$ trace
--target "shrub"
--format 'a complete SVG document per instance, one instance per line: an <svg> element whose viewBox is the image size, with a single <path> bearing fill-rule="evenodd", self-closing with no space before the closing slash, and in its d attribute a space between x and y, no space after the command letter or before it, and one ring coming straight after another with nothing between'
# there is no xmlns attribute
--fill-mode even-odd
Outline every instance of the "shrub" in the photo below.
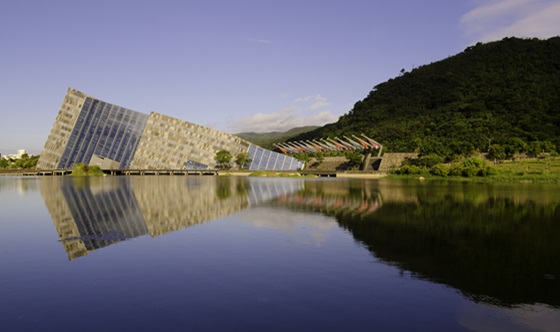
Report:
<svg viewBox="0 0 560 332"><path fill-rule="evenodd" d="M431 167L436 166L434 165L440 164L444 162L444 158L436 154L432 154L428 155L424 155L417 159L416 163L418 166Z"/></svg>
<svg viewBox="0 0 560 332"><path fill-rule="evenodd" d="M451 165L448 175L453 176L462 176L463 172L463 167L462 163L455 163Z"/></svg>
<svg viewBox="0 0 560 332"><path fill-rule="evenodd" d="M497 175L498 173L495 167L489 166L488 165L484 171L484 175L483 173L482 176L490 176Z"/></svg>
<svg viewBox="0 0 560 332"><path fill-rule="evenodd" d="M481 158L473 157L474 158L469 158L463 161L463 166L466 167L474 167L481 168L486 163Z"/></svg>
<svg viewBox="0 0 560 332"><path fill-rule="evenodd" d="M463 167L462 170L462 176L467 177L473 177L479 175L481 171L481 168L475 165L468 165L470 166Z"/></svg>
<svg viewBox="0 0 560 332"><path fill-rule="evenodd" d="M87 164L83 163L78 163L73 166L72 175L75 176L99 176L103 175L103 171L102 170L99 166L95 165L91 166Z"/></svg>
<svg viewBox="0 0 560 332"><path fill-rule="evenodd" d="M443 164L436 164L438 165L434 165L430 170L430 174L437 176L445 177L449 174L450 170L450 169L447 165Z"/></svg>
<svg viewBox="0 0 560 332"><path fill-rule="evenodd" d="M474 157L466 159L462 162L453 164L449 172L449 175L454 176L472 177L477 176L482 176L493 175L498 174L496 170L488 164L488 162L480 158Z"/></svg>
<svg viewBox="0 0 560 332"><path fill-rule="evenodd" d="M403 166L395 172L398 174L409 175L416 175L421 173L422 170L423 169L415 165L407 165L403 165Z"/></svg>

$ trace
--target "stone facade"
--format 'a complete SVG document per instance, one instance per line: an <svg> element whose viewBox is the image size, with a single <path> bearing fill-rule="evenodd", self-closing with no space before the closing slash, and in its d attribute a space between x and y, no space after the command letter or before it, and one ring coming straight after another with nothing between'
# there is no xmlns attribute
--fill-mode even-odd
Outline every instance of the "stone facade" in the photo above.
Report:
<svg viewBox="0 0 560 332"><path fill-rule="evenodd" d="M76 90L69 88L46 142L43 150L38 161L37 168L46 169L58 168L62 156L66 148L72 132L82 108L86 95Z"/></svg>
<svg viewBox="0 0 560 332"><path fill-rule="evenodd" d="M416 159L420 155L417 153L385 153L382 158L381 163L379 167L379 171L386 172L391 171L402 166L407 160Z"/></svg>
<svg viewBox="0 0 560 332"><path fill-rule="evenodd" d="M221 150L228 150L233 156L247 151L250 144L236 136L157 113L151 113L130 168L153 169L180 169L185 168L185 163L189 162L198 164L207 165L212 168L217 164L214 158L217 152Z"/></svg>

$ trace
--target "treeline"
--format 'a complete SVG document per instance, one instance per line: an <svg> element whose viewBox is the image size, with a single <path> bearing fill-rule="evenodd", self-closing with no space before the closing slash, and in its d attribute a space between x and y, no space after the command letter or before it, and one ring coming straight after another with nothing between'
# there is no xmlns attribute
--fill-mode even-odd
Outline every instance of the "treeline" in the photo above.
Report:
<svg viewBox="0 0 560 332"><path fill-rule="evenodd" d="M24 169L35 168L39 159L39 155L35 155L29 156L28 154L24 154L19 158L7 158L9 159L0 158L0 169Z"/></svg>
<svg viewBox="0 0 560 332"><path fill-rule="evenodd" d="M363 133L382 143L387 152L419 152L424 156L435 155L447 162L460 159L478 152L489 153L492 159L511 159L517 154L538 155L542 153L558 154L560 147L560 37L554 37L547 40L508 38L495 42L475 45L452 57L413 69L409 72L402 70L400 75L376 86L363 101L358 101L348 113L340 117L337 122L298 136L294 140L341 136L350 133Z"/></svg>

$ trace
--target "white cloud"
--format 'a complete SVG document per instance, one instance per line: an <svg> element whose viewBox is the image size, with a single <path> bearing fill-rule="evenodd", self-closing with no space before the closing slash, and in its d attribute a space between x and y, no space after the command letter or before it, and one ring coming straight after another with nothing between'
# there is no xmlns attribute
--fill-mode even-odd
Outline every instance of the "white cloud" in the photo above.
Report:
<svg viewBox="0 0 560 332"><path fill-rule="evenodd" d="M315 96L305 96L307 97L302 97L298 98L293 102L295 103L301 103L308 102L314 99Z"/></svg>
<svg viewBox="0 0 560 332"><path fill-rule="evenodd" d="M502 39L505 37L528 37L547 38L560 35L560 3L556 0L495 0L491 1L476 1L477 6L461 18L461 24L465 31L468 37L473 39L473 42L478 41L484 42Z"/></svg>
<svg viewBox="0 0 560 332"><path fill-rule="evenodd" d="M314 100L314 102L308 107L312 110L314 110L324 107L331 105L327 102L325 98L317 94Z"/></svg>
<svg viewBox="0 0 560 332"><path fill-rule="evenodd" d="M292 128L313 125L324 125L328 123L334 122L339 118L330 111L323 111L318 113L306 115L299 112L294 108L290 107L274 113L258 113L243 119L241 119L236 123L234 123L229 131L234 133L245 132L261 132L286 131Z"/></svg>
<svg viewBox="0 0 560 332"><path fill-rule="evenodd" d="M243 216L241 219L246 222L257 228L266 228L281 231L290 234L292 238L299 243L306 244L313 244L318 247L325 243L331 230L338 228L336 221L331 217L320 215L311 215L285 209L274 209L262 207L243 210L238 214Z"/></svg>
<svg viewBox="0 0 560 332"><path fill-rule="evenodd" d="M311 104L307 106L309 110L315 110L324 107L329 106L330 104L324 97L318 94L314 96L309 96L298 98L293 102L296 104L303 104L311 102Z"/></svg>
<svg viewBox="0 0 560 332"><path fill-rule="evenodd" d="M246 132L259 132L286 131L292 128L312 125L316 125L320 126L337 121L339 117L330 110L325 110L319 111L319 109L331 105L326 99L320 95L298 98L294 100L293 104L276 112L268 113L258 113L248 117L240 119L231 125L228 131L233 133Z"/></svg>

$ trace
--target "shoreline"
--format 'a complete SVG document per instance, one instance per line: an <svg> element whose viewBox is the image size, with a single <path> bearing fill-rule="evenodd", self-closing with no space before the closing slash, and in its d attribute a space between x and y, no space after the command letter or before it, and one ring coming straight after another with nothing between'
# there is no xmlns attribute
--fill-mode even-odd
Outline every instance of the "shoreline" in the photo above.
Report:
<svg viewBox="0 0 560 332"><path fill-rule="evenodd" d="M460 177L454 176L442 177L427 175L397 175L386 172L333 171L313 172L294 172L258 171L224 171L222 170L217 172L216 176L259 177L275 177L298 178L334 178L357 179L380 179L384 178L393 179L404 179L422 181L478 182L491 183L560 183L560 175L556 172L551 172L546 175L527 174L523 175L506 174L482 177L478 176L470 177ZM30 175L30 170L0 170L0 177L4 176L21 177L64 176L62 175ZM105 174L102 176L156 176L154 175L113 175ZM187 175L190 176L209 176L207 175ZM174 175L172 176L183 177L183 175ZM169 175L158 175L161 176L171 176Z"/></svg>
<svg viewBox="0 0 560 332"><path fill-rule="evenodd" d="M357 172L339 171L341 172L334 171L312 172L307 171L305 172L299 172L295 171L289 172L267 171L219 171L218 176L240 176L263 177L296 177L319 178L323 177L327 178L353 178L374 179L387 177L390 175L385 172Z"/></svg>
<svg viewBox="0 0 560 332"><path fill-rule="evenodd" d="M369 172L347 171L333 171L311 172L301 172L293 171L289 172L277 171L217 171L218 176L234 176L245 177L249 176L260 177L315 177L352 178L357 178L374 179L388 177L390 173L384 172ZM29 173L33 173L33 170L0 170L0 176L30 176ZM136 176L134 175L116 175L119 176ZM38 174L34 176L46 176ZM111 175L105 174L105 176L113 176ZM262 172L262 174L258 174L258 172Z"/></svg>

